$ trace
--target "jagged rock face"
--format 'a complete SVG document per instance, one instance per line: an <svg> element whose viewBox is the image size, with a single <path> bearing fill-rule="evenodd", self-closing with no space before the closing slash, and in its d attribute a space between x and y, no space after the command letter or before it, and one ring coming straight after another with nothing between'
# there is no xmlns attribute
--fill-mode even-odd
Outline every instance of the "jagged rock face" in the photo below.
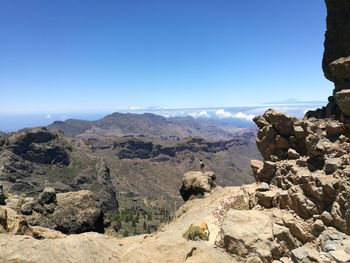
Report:
<svg viewBox="0 0 350 263"><path fill-rule="evenodd" d="M69 157L66 151L59 145L56 142L57 135L51 132L46 130L44 127L40 129L35 129L30 131L26 131L14 134L9 137L7 141L7 145L12 152L26 160L36 163L49 164L56 164L69 165Z"/></svg>
<svg viewBox="0 0 350 263"><path fill-rule="evenodd" d="M118 202L116 196L116 191L112 183L111 182L110 170L103 159L102 159L97 163L96 167L98 172L96 180L96 186L99 190L96 191L99 201L103 210L104 211L113 210L118 208Z"/></svg>
<svg viewBox="0 0 350 263"><path fill-rule="evenodd" d="M238 145L246 145L247 143L242 140L237 138L229 140L224 141L208 142L203 139L199 138L194 138L188 139L182 142L175 143L166 146L158 144L153 143L150 141L145 141L133 138L122 142L114 143L113 148L117 149L117 154L116 154L119 159L136 159L134 158L147 159L154 158L160 156L167 158L174 157L178 154L185 151L214 153L227 150L230 147Z"/></svg>
<svg viewBox="0 0 350 263"><path fill-rule="evenodd" d="M303 219L320 218L324 224L335 227L340 231L350 234L350 220L348 208L350 204L347 197L350 193L350 185L348 181L350 174L350 146L348 134L343 124L338 121L329 119L308 119L298 120L281 114L273 110L268 110L264 115L257 117L255 121L260 129L258 133L257 144L264 158L263 162L256 161L252 162L252 167L258 182L262 181L279 187L278 194L270 196L270 201L266 202L267 195L257 195L258 203L266 207L276 206L283 209L290 209L294 211ZM280 122L275 119L282 121L286 128L277 126ZM286 141L281 145L289 147L281 147L278 141ZM271 118L272 114L276 118ZM281 128L284 132L280 132Z"/></svg>
<svg viewBox="0 0 350 263"><path fill-rule="evenodd" d="M213 172L202 172L190 171L192 172L187 172L184 176L182 181L182 185L180 189L180 194L184 201L188 201L191 197L202 196L206 193L210 193L211 191L215 186L214 180L217 178Z"/></svg>

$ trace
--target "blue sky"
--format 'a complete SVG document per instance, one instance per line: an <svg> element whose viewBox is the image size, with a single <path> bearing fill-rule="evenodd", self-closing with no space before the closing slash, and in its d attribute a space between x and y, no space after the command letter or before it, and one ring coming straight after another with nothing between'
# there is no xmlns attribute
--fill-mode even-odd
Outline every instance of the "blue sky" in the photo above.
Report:
<svg viewBox="0 0 350 263"><path fill-rule="evenodd" d="M38 0L0 0L0 92L1 96L0 113L44 112L49 113L87 110L126 109L132 107L194 108L247 105L293 98L300 100L326 100L332 89L331 83L324 79L321 68L326 14L324 2L319 0L250 0L138 0L123 1L111 0L62 0L58 1Z"/></svg>

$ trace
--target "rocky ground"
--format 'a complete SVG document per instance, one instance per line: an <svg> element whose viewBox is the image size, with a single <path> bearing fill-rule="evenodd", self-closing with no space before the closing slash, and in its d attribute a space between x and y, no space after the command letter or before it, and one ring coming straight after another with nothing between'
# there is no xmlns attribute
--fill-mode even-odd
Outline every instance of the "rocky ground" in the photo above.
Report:
<svg viewBox="0 0 350 263"><path fill-rule="evenodd" d="M157 233L120 239L105 235L94 233L87 233L76 235L67 235L44 228L32 227L28 226L23 218L7 207L1 207L2 234L0 236L0 261L9 262L47 262L48 258L52 262L275 262L347 262L349 258L350 236L323 222L322 218L302 219L295 210L288 208L281 208L276 205L274 200L281 189L276 186L264 183L247 185L240 187L209 187L208 177L198 172L195 176L200 184L206 189L201 197L191 188L188 193L194 196L177 211L175 219ZM194 241L184 239L183 234L193 224L198 224L205 221L209 230L209 241L200 240ZM188 176L184 176L184 181L188 181ZM198 187L198 182L192 185Z"/></svg>

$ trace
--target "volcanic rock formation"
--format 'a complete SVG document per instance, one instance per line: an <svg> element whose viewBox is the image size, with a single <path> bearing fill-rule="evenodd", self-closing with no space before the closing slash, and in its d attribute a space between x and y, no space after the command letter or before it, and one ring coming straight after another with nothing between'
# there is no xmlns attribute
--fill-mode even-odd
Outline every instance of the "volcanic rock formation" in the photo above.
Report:
<svg viewBox="0 0 350 263"><path fill-rule="evenodd" d="M346 0L326 0L327 12L327 30L325 35L324 52L322 64L325 77L334 83L335 87L332 96L328 97L329 102L327 106L317 110L308 112L306 116L313 117L322 118L334 116L343 120L349 122L350 111L344 110L343 105L350 103L350 96L349 92L350 86L350 22L349 18L350 12L350 2ZM340 95L337 94L337 93L344 90L347 90Z"/></svg>

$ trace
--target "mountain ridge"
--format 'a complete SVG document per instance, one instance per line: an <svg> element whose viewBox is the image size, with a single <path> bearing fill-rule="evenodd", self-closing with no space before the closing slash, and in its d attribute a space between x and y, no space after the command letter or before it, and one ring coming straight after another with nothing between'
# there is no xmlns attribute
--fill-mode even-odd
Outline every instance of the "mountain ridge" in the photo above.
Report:
<svg viewBox="0 0 350 263"><path fill-rule="evenodd" d="M167 118L162 116L151 113L136 114L132 113L120 113L116 112L94 121L88 121L76 119L69 119L65 121L55 121L51 124L47 126L48 129L59 130L72 137L78 136L85 137L90 137L84 135L99 132L102 134L107 135L112 133L118 136L133 135L167 139L177 139L189 137L197 137L209 139L226 139L233 135L233 132L243 130L238 128L230 127L231 131L225 126L201 119L196 119L190 116L182 117L171 117Z"/></svg>

